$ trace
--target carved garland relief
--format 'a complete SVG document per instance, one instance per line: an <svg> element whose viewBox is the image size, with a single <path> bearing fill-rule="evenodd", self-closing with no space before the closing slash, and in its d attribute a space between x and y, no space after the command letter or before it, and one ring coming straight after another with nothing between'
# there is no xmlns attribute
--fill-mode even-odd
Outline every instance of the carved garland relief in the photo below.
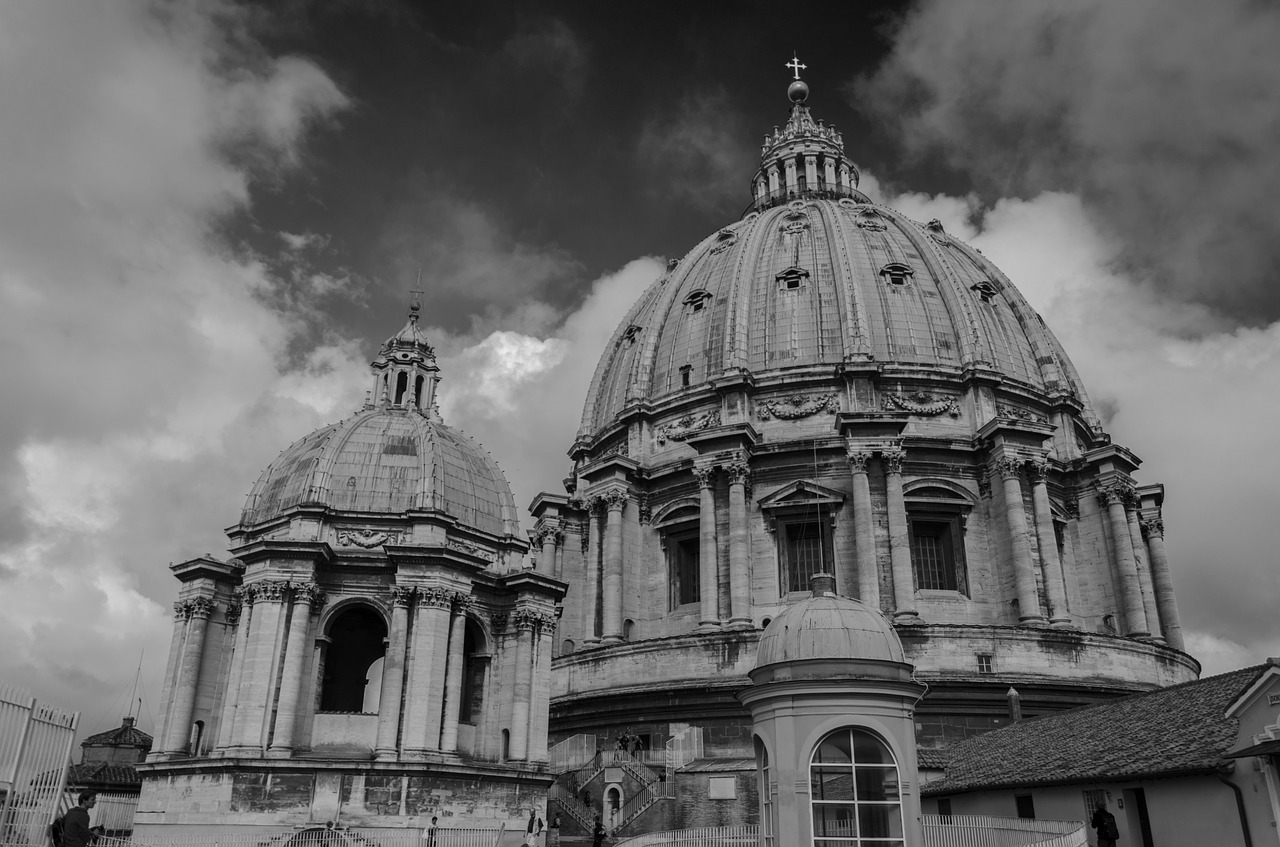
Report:
<svg viewBox="0 0 1280 847"><path fill-rule="evenodd" d="M903 394L884 393L882 397L882 407L887 410L900 410L923 416L937 416L945 413L954 418L961 416L957 398L920 390Z"/></svg>
<svg viewBox="0 0 1280 847"><path fill-rule="evenodd" d="M763 420L775 418L789 420L807 417L823 412L839 413L839 401L835 392L810 395L798 394L772 400L759 401L756 405L757 417Z"/></svg>
<svg viewBox="0 0 1280 847"><path fill-rule="evenodd" d="M721 419L719 410L713 410L700 415L691 414L683 416L672 423L659 427L656 432L656 439L659 444L665 444L669 441L682 441L695 432L720 425Z"/></svg>

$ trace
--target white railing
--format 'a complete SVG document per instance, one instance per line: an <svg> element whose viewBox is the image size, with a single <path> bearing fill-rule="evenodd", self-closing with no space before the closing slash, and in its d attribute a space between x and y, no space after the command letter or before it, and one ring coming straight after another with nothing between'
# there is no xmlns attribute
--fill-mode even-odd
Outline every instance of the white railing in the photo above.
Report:
<svg viewBox="0 0 1280 847"><path fill-rule="evenodd" d="M22 689L0 685L0 795L0 845L43 845L63 791L79 716L39 702Z"/></svg>
<svg viewBox="0 0 1280 847"><path fill-rule="evenodd" d="M691 726L672 737L666 744L667 754L667 766L672 773L704 755L703 734L701 727Z"/></svg>
<svg viewBox="0 0 1280 847"><path fill-rule="evenodd" d="M612 847L755 847L760 837L760 826L708 826L697 829L678 829L667 832L651 832L616 842Z"/></svg>
<svg viewBox="0 0 1280 847"><path fill-rule="evenodd" d="M559 773L580 768L594 757L597 751L597 740L594 734L579 734L563 740L559 742L549 749L549 767L552 773Z"/></svg>
<svg viewBox="0 0 1280 847"><path fill-rule="evenodd" d="M150 834L125 838L100 838L94 847L429 847L498 847L507 828L503 825L497 828L462 828L438 827L431 838L425 830L398 828L355 828L339 829L312 828L301 830L255 830L251 832L238 832L174 835Z"/></svg>
<svg viewBox="0 0 1280 847"><path fill-rule="evenodd" d="M1085 847L1087 843L1085 823L1081 821L1063 821L968 815L922 815L925 847L1033 847Z"/></svg>

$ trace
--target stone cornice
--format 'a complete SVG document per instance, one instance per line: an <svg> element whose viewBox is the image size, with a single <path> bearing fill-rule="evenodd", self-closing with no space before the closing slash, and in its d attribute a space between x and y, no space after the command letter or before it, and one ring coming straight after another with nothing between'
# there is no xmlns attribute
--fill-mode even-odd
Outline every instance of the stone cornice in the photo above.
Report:
<svg viewBox="0 0 1280 847"><path fill-rule="evenodd" d="M464 572L474 572L484 570L491 562L483 555L447 545L392 545L384 548L389 562L397 568L418 565L431 565L444 566Z"/></svg>
<svg viewBox="0 0 1280 847"><path fill-rule="evenodd" d="M333 548L325 542L272 539L261 539L237 548L231 552L248 566L268 559L281 560L301 561L319 564L332 562L334 557Z"/></svg>
<svg viewBox="0 0 1280 847"><path fill-rule="evenodd" d="M568 588L568 583L553 578L545 574L530 570L526 570L503 575L498 577L497 581L499 589L504 589L523 594L531 594L543 596L553 601L557 602L564 598Z"/></svg>
<svg viewBox="0 0 1280 847"><path fill-rule="evenodd" d="M168 566L172 573L181 581L185 583L201 578L206 578L222 582L238 582L244 571L244 562L234 558L227 561L222 561L210 556L204 556Z"/></svg>

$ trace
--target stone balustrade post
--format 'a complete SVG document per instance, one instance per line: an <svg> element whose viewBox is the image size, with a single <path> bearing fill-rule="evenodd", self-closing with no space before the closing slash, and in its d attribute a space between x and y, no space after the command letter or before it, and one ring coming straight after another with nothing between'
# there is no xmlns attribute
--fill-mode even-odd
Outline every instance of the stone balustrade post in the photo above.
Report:
<svg viewBox="0 0 1280 847"><path fill-rule="evenodd" d="M914 575L912 566L909 542L909 531L903 489L902 470L906 452L899 448L882 450L881 460L885 470L891 563L895 598L894 624L910 624L921 623L915 606Z"/></svg>

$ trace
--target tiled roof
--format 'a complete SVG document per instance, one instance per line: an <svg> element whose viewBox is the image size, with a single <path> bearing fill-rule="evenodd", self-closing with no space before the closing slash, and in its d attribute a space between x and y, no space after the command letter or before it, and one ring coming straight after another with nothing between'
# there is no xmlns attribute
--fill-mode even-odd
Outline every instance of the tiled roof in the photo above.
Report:
<svg viewBox="0 0 1280 847"><path fill-rule="evenodd" d="M951 760L950 749L926 748L919 748L917 752L917 763L919 768L936 769L944 769Z"/></svg>
<svg viewBox="0 0 1280 847"><path fill-rule="evenodd" d="M124 725L108 731L88 736L81 742L81 746L131 746L151 748L153 740L152 736L138 729L134 726Z"/></svg>
<svg viewBox="0 0 1280 847"><path fill-rule="evenodd" d="M124 786L140 786L141 782L140 776L133 766L124 764L102 761L97 761L72 765L68 771L67 782L68 786L99 785Z"/></svg>
<svg viewBox="0 0 1280 847"><path fill-rule="evenodd" d="M945 777L921 788L926 796L1003 787L1104 781L1211 771L1227 761L1223 754L1236 744L1237 720L1225 718L1226 709L1246 686L1250 685L1267 666L1258 665L1101 704L1012 724L949 747Z"/></svg>

